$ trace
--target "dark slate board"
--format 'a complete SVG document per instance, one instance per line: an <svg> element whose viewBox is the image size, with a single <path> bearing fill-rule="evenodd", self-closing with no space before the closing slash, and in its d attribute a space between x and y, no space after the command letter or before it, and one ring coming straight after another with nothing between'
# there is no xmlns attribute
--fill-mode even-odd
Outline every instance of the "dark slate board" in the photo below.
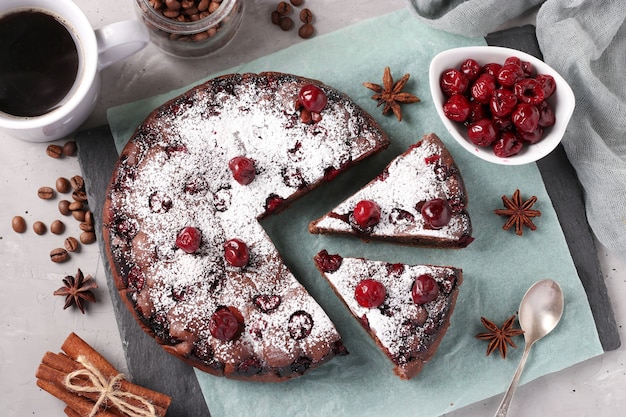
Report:
<svg viewBox="0 0 626 417"><path fill-rule="evenodd" d="M171 396L172 401L166 416L185 417L211 417L192 367L159 348L156 348L154 340L142 330L123 302L113 282L110 266L104 255L103 260L109 290L113 303L131 380L135 383ZM99 128L83 131L76 134L75 139L78 145L78 156L86 186L89 204L94 214L98 242L101 254L105 253L101 232L102 216L102 208L107 187L118 156L111 133L107 125Z"/></svg>
<svg viewBox="0 0 626 417"><path fill-rule="evenodd" d="M593 235L588 224L585 211L583 190L562 146L558 146L555 151L537 163L546 187L560 222L581 281L586 292L598 331L600 340L605 351L615 350L620 347L620 339L609 296L604 282ZM542 59L542 55L535 34L535 27L531 25L515 28L489 34L486 38L487 44L495 46L504 46L520 50Z"/></svg>
<svg viewBox="0 0 626 417"><path fill-rule="evenodd" d="M586 291L604 351L616 350L620 345L619 334L599 263L592 233L586 219L582 188L563 148L559 146L556 150L538 163L539 168L560 222L581 281ZM129 372L133 382L172 396L172 403L168 411L168 416L185 417L211 416L192 368L161 349L155 349L154 340L141 329L123 303L113 283L109 263L103 258L107 281L125 351ZM96 224L101 226L101 214L106 188L118 156L108 126L78 132L75 136L78 146L78 157L86 184L90 206L94 212ZM541 58L541 53L536 40L534 27L529 25L490 34L486 38L488 44L514 48ZM103 240L98 225L97 230L100 249L104 255Z"/></svg>

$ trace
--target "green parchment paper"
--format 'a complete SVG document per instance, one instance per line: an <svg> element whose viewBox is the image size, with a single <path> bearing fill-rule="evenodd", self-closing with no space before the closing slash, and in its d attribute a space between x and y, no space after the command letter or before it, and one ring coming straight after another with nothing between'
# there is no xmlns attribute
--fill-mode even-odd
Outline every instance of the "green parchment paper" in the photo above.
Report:
<svg viewBox="0 0 626 417"><path fill-rule="evenodd" d="M561 284L565 298L565 315L556 330L533 348L522 379L523 383L603 353L585 293L574 266L558 221L536 165L502 166L484 162L466 152L449 136L438 117L428 89L428 67L431 59L440 51L454 47L485 44L484 39L469 39L427 28L403 10L369 20L327 35L317 37L223 73L281 71L318 79L345 92L375 117L391 137L392 144L386 151L352 169L293 204L287 211L263 221L264 226L292 271L332 317L351 355L338 358L298 379L281 384L264 384L228 380L195 371L213 417L258 416L436 416L505 391L522 353L523 337L514 339L520 348L510 350L505 361L497 353L486 357L487 343L473 337L483 330L479 317L484 316L500 325L517 310L523 294L537 280L550 277ZM464 178L470 198L469 211L473 221L475 242L463 250L444 250L414 248L384 243L364 243L354 238L310 235L307 231L308 222L322 215L378 174L387 163L428 132L435 132L442 138L455 158ZM425 263L461 267L464 272L464 280L450 327L437 353L420 374L411 381L402 381L393 375L391 363L382 354L315 269L312 258L321 249L347 256L365 257L392 262ZM422 102L403 106L403 120L400 124L393 116L384 117L362 82L382 82L384 66L389 66L396 80L406 73L412 74L406 90L419 96ZM511 196L518 187L526 199L536 194L542 215L535 220L539 230L532 232L526 228L522 237L501 229L505 219L493 214L493 210L502 207L501 195ZM111 109L107 115L119 150L151 110L185 89Z"/></svg>

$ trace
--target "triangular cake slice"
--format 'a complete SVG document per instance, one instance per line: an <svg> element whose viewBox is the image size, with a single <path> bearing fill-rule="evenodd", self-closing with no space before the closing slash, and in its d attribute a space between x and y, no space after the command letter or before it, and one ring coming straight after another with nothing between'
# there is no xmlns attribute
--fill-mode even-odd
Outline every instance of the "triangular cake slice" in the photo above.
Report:
<svg viewBox="0 0 626 417"><path fill-rule="evenodd" d="M343 258L339 255L330 255L325 249L315 255L316 266L337 294L394 365L394 371L401 379L409 379L417 375L436 352L450 324L450 318L453 312L463 277L461 269L444 266L395 264L359 258Z"/></svg>
<svg viewBox="0 0 626 417"><path fill-rule="evenodd" d="M365 186L322 217L310 223L309 232L316 234L351 234L366 240L374 239L419 246L458 248L464 247L473 241L471 221L466 209L468 201L466 189L460 172L452 156L443 143L434 133L427 135L390 163L383 172Z"/></svg>

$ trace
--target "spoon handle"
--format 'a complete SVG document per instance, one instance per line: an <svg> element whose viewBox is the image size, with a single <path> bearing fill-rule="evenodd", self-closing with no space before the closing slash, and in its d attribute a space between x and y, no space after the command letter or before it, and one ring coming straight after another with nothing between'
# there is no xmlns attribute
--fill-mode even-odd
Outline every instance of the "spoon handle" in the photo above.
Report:
<svg viewBox="0 0 626 417"><path fill-rule="evenodd" d="M494 417L506 417L508 413L508 409L517 387L530 351L532 344L526 343L523 353L516 371L508 388L505 393L501 403Z"/></svg>

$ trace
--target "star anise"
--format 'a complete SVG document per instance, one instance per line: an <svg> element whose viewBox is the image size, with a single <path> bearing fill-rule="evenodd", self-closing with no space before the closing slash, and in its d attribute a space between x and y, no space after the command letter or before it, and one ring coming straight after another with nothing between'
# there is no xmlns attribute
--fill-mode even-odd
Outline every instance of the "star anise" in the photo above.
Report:
<svg viewBox="0 0 626 417"><path fill-rule="evenodd" d="M536 231L537 227L533 222L531 218L540 216L541 212L538 210L534 210L530 208L537 202L537 197L533 196L529 199L525 201L522 200L519 189L517 189L510 200L507 196L502 196L502 200L506 208L507 209L498 209L494 210L495 215L508 216L509 218L503 227L504 230L507 230L513 226L515 226L515 233L520 237L523 233L523 226L527 226L531 230Z"/></svg>
<svg viewBox="0 0 626 417"><path fill-rule="evenodd" d="M383 114L387 114L391 110L399 121L403 120L400 105L400 103L410 103L419 102L420 100L417 96L402 91L406 85L410 77L410 74L406 74L398 81L394 83L389 66L385 67L382 86L380 85L368 82L363 83L364 86L376 93L371 98L378 101L377 107L384 104Z"/></svg>
<svg viewBox="0 0 626 417"><path fill-rule="evenodd" d="M512 340L513 337L523 334L524 330L512 328L516 317L517 316L513 315L505 321L501 328L499 328L491 321L481 316L481 322L488 331L486 332L477 334L476 337L481 340L487 340L489 343L486 354L488 356L497 349L503 359L506 359L507 349L507 344L514 348L518 347Z"/></svg>
<svg viewBox="0 0 626 417"><path fill-rule="evenodd" d="M92 276L88 275L85 277L80 269L78 269L77 274L74 276L67 275L63 280L64 286L55 291L53 294L66 297L65 301L64 310L74 304L78 307L80 311L84 314L84 302L96 302L95 296L91 290L98 288L96 282L92 280Z"/></svg>

